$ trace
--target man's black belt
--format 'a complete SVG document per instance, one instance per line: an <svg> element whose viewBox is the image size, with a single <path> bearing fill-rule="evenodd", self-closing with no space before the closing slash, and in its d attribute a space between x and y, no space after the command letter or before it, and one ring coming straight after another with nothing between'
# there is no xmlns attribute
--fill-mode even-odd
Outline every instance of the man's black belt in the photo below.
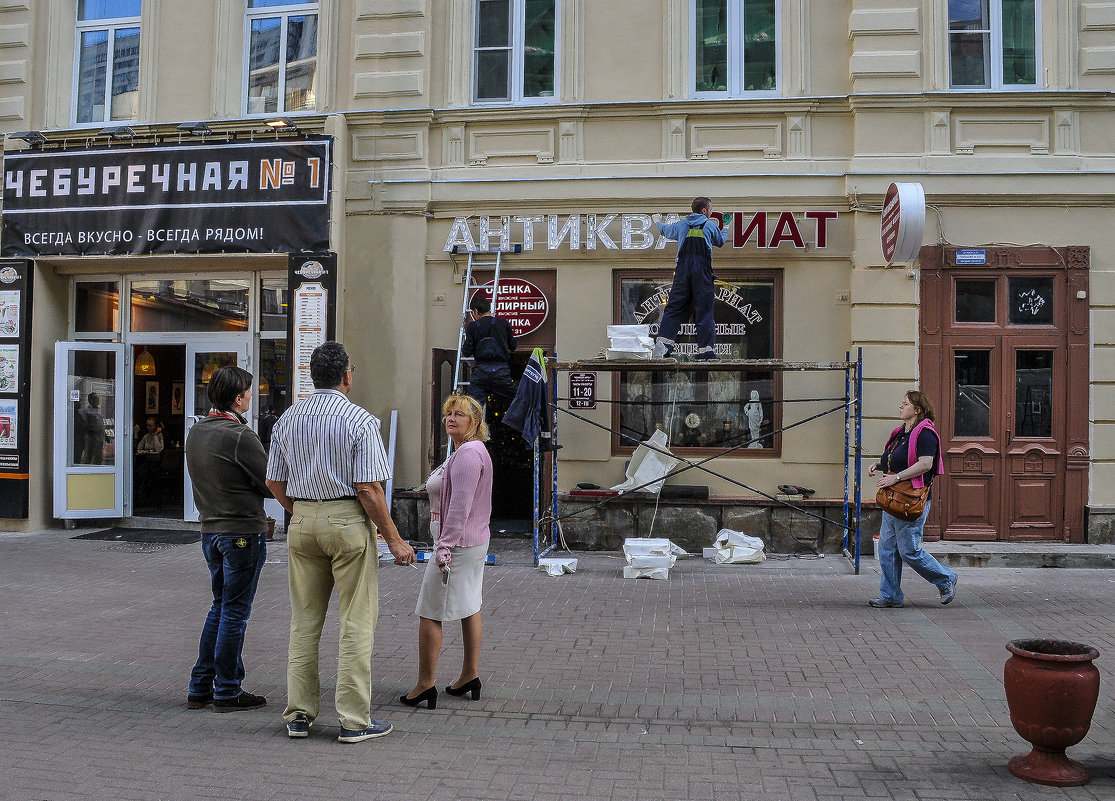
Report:
<svg viewBox="0 0 1115 801"><path fill-rule="evenodd" d="M292 502L321 502L344 501L356 501L358 500L357 496L344 496L326 499L312 499L288 496Z"/></svg>

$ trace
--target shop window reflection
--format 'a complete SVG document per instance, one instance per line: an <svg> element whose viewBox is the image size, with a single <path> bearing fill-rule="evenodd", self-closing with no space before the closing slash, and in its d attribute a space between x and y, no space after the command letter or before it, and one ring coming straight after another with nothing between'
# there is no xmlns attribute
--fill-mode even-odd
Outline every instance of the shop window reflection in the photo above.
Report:
<svg viewBox="0 0 1115 801"><path fill-rule="evenodd" d="M249 292L250 282L246 279L197 279L193 280L168 279L132 281L130 312L131 330L135 332L242 332L248 329Z"/></svg>
<svg viewBox="0 0 1115 801"><path fill-rule="evenodd" d="M70 467L81 465L110 466L115 465L116 429L117 424L115 354L92 351L75 351L70 354L68 386L71 408L68 459Z"/></svg>
<svg viewBox="0 0 1115 801"><path fill-rule="evenodd" d="M260 352L257 401L258 415L258 434L265 448L269 450L272 430L276 421L290 404L290 388L288 382L289 371L287 343L285 339L265 339L260 341Z"/></svg>
<svg viewBox="0 0 1115 801"><path fill-rule="evenodd" d="M75 285L75 333L115 333L119 331L119 308L120 298L119 281L78 281Z"/></svg>

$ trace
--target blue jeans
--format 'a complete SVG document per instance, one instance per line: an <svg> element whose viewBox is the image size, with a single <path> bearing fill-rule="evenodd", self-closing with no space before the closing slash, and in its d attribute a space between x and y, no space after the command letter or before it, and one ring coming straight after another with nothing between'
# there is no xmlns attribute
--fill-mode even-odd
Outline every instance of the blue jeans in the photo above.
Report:
<svg viewBox="0 0 1115 801"><path fill-rule="evenodd" d="M213 600L201 634L198 659L192 671L189 694L208 695L212 690L213 698L230 699L240 696L245 671L242 659L244 636L259 578L266 556L265 534L236 534L202 533L202 549L211 574Z"/></svg>
<svg viewBox="0 0 1115 801"><path fill-rule="evenodd" d="M903 521L885 512L882 514L878 555L882 574L880 585L880 597L885 600L904 602L904 596L900 585L903 562L940 590L946 588L956 577L955 572L942 565L921 547L924 525L930 509L930 502L927 501L923 513L917 520L910 522Z"/></svg>

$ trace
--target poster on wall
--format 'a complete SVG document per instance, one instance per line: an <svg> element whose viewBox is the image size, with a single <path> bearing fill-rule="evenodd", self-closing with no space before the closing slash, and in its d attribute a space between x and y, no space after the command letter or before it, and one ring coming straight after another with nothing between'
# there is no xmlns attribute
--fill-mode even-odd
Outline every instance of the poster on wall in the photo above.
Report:
<svg viewBox="0 0 1115 801"><path fill-rule="evenodd" d="M337 278L335 253L302 253L289 256L288 287L293 308L288 316L288 337L289 351L292 355L290 380L293 387L293 400L305 399L315 391L308 367L313 350L326 341L335 339Z"/></svg>
<svg viewBox="0 0 1115 801"><path fill-rule="evenodd" d="M4 196L0 257L31 257L65 255L131 255L185 253L248 253L322 250L328 247L329 200L333 137L316 136L308 138L229 142L224 141L7 152L4 156Z"/></svg>
<svg viewBox="0 0 1115 801"><path fill-rule="evenodd" d="M29 441L28 430L31 388L30 371L31 326L33 302L33 264L25 260L0 260L0 519L27 519L29 510Z"/></svg>

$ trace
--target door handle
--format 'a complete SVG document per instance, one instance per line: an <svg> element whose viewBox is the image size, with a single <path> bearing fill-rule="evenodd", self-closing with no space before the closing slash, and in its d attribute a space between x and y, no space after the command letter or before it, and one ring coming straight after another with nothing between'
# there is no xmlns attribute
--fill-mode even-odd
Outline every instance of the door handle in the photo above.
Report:
<svg viewBox="0 0 1115 801"><path fill-rule="evenodd" d="M1005 432L1005 442L1009 445L1012 439L1011 434L1011 429L1007 428Z"/></svg>

